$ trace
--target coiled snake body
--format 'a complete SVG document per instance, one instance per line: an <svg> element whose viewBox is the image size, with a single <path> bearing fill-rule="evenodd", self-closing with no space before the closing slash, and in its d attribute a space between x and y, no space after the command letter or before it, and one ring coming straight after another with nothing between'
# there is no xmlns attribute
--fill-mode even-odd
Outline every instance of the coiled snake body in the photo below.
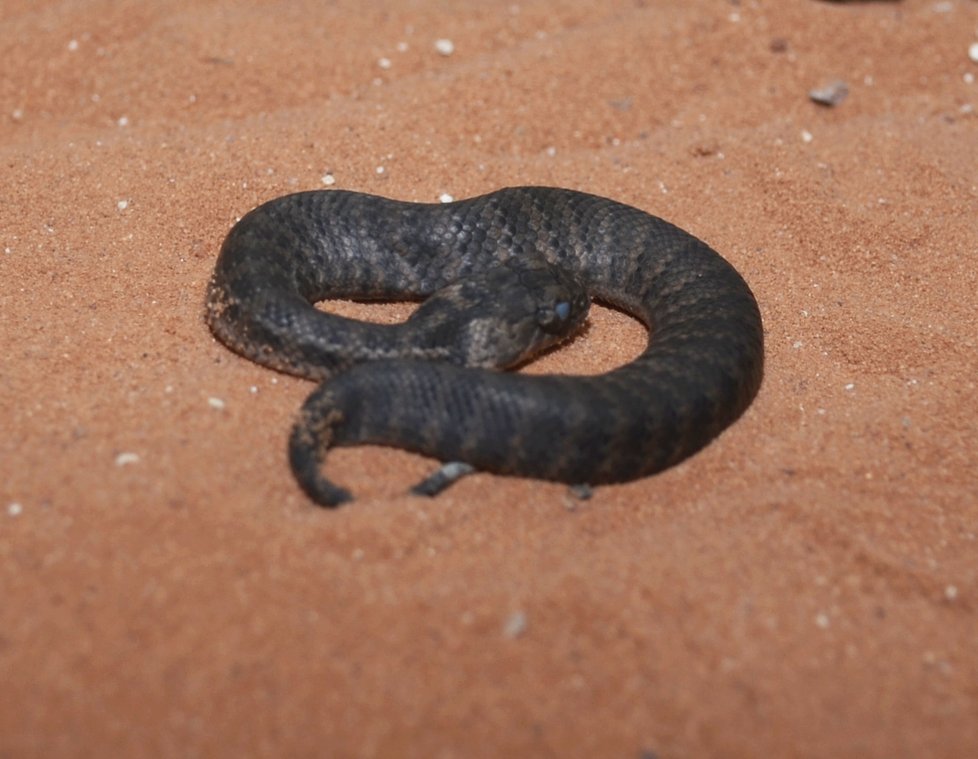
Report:
<svg viewBox="0 0 978 759"><path fill-rule="evenodd" d="M289 443L290 463L301 486L316 503L333 506L351 496L319 472L328 447L372 443L399 447L486 471L582 484L624 482L665 469L702 448L743 412L760 387L763 359L762 325L756 301L738 272L706 244L656 216L608 199L561 188L508 188L472 199L442 204L408 203L347 191L313 191L286 196L259 206L234 226L224 243L207 294L206 319L214 334L230 348L257 363L322 382L301 409ZM529 376L498 371L567 336L583 322L591 297L630 312L651 329L649 347L632 362L599 376ZM404 325L378 326L323 313L312 304L335 297L402 299L429 298ZM442 473L420 485L420 492L435 492L451 480Z"/></svg>

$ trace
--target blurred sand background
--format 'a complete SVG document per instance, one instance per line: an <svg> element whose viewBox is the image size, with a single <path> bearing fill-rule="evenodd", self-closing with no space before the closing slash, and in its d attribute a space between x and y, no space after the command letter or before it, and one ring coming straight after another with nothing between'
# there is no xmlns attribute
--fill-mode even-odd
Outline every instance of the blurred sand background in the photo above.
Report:
<svg viewBox="0 0 978 759"><path fill-rule="evenodd" d="M0 757L276 756L539 757L968 757L978 755L978 416L975 294L978 284L978 68L968 50L978 39L978 1L829 3L805 0L312 1L5 1L0 12L0 145L3 197L0 226ZM332 454L328 471L359 499L336 513L312 508L294 485L283 452L292 416L312 386L241 360L212 339L202 321L202 293L222 239L235 219L266 198L327 185L416 200L463 197L514 184L552 184L608 195L669 219L708 241L742 272L760 301L767 333L766 383L748 413L704 452L660 476L599 490L589 502L575 502L561 485L477 475L432 501L403 495L434 463L400 451L361 447ZM640 351L646 333L626 315L595 308L587 333L528 370L597 373ZM836 108L814 104L807 92L837 79L850 94ZM338 306L345 312L384 320L408 313L404 306Z"/></svg>

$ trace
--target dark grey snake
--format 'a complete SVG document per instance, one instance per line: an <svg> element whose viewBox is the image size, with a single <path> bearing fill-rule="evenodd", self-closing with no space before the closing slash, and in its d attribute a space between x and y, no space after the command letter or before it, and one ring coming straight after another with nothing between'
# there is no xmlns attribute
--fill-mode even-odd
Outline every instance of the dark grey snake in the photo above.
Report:
<svg viewBox="0 0 978 759"><path fill-rule="evenodd" d="M290 464L301 487L316 502L330 507L350 499L350 493L328 481L320 471L328 447L380 443L467 465L445 468L415 489L432 494L469 469L590 485L631 480L668 468L701 448L745 411L762 382L763 329L755 298L735 269L703 242L655 216L603 197L562 189L523 186L447 204L408 203L347 191L308 191L270 201L247 214L226 236L208 291L205 317L214 334L233 350L261 365L322 382L301 408L289 445ZM530 376L499 371L570 335L583 321L593 297L634 315L652 330L649 345L636 360L600 376ZM402 326L369 324L321 312L313 303L338 298L427 299Z"/></svg>

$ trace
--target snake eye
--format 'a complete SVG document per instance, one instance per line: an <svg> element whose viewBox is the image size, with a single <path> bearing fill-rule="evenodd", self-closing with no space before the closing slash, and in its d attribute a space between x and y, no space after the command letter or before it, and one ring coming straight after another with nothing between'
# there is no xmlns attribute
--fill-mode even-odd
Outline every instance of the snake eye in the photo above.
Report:
<svg viewBox="0 0 978 759"><path fill-rule="evenodd" d="M571 304L567 301L560 301L550 306L542 306L537 309L537 323L546 331L558 333L565 329L565 324L571 314Z"/></svg>

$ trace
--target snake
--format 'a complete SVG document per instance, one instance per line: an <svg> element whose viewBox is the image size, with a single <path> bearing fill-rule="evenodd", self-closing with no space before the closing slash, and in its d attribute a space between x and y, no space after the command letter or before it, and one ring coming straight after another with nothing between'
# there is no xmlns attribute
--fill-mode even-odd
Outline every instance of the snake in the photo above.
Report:
<svg viewBox="0 0 978 759"><path fill-rule="evenodd" d="M469 471L534 478L588 487L636 480L665 470L702 449L742 415L757 394L763 375L763 328L757 301L744 279L720 254L692 234L637 207L582 191L534 186L506 188L475 197L447 202L410 202L341 189L303 191L269 200L243 216L227 233L208 284L204 319L215 337L236 353L261 365L319 383L298 412L288 443L288 461L300 488L318 505L333 507L351 500L352 494L323 473L328 449L368 444L396 447L435 458L445 465L411 491L432 496ZM650 335L645 349L631 361L598 375L530 375L517 370L537 354L574 336L586 320L592 300L623 311L640 320ZM404 323L380 324L347 318L317 307L322 301L338 299L422 301Z"/></svg>

